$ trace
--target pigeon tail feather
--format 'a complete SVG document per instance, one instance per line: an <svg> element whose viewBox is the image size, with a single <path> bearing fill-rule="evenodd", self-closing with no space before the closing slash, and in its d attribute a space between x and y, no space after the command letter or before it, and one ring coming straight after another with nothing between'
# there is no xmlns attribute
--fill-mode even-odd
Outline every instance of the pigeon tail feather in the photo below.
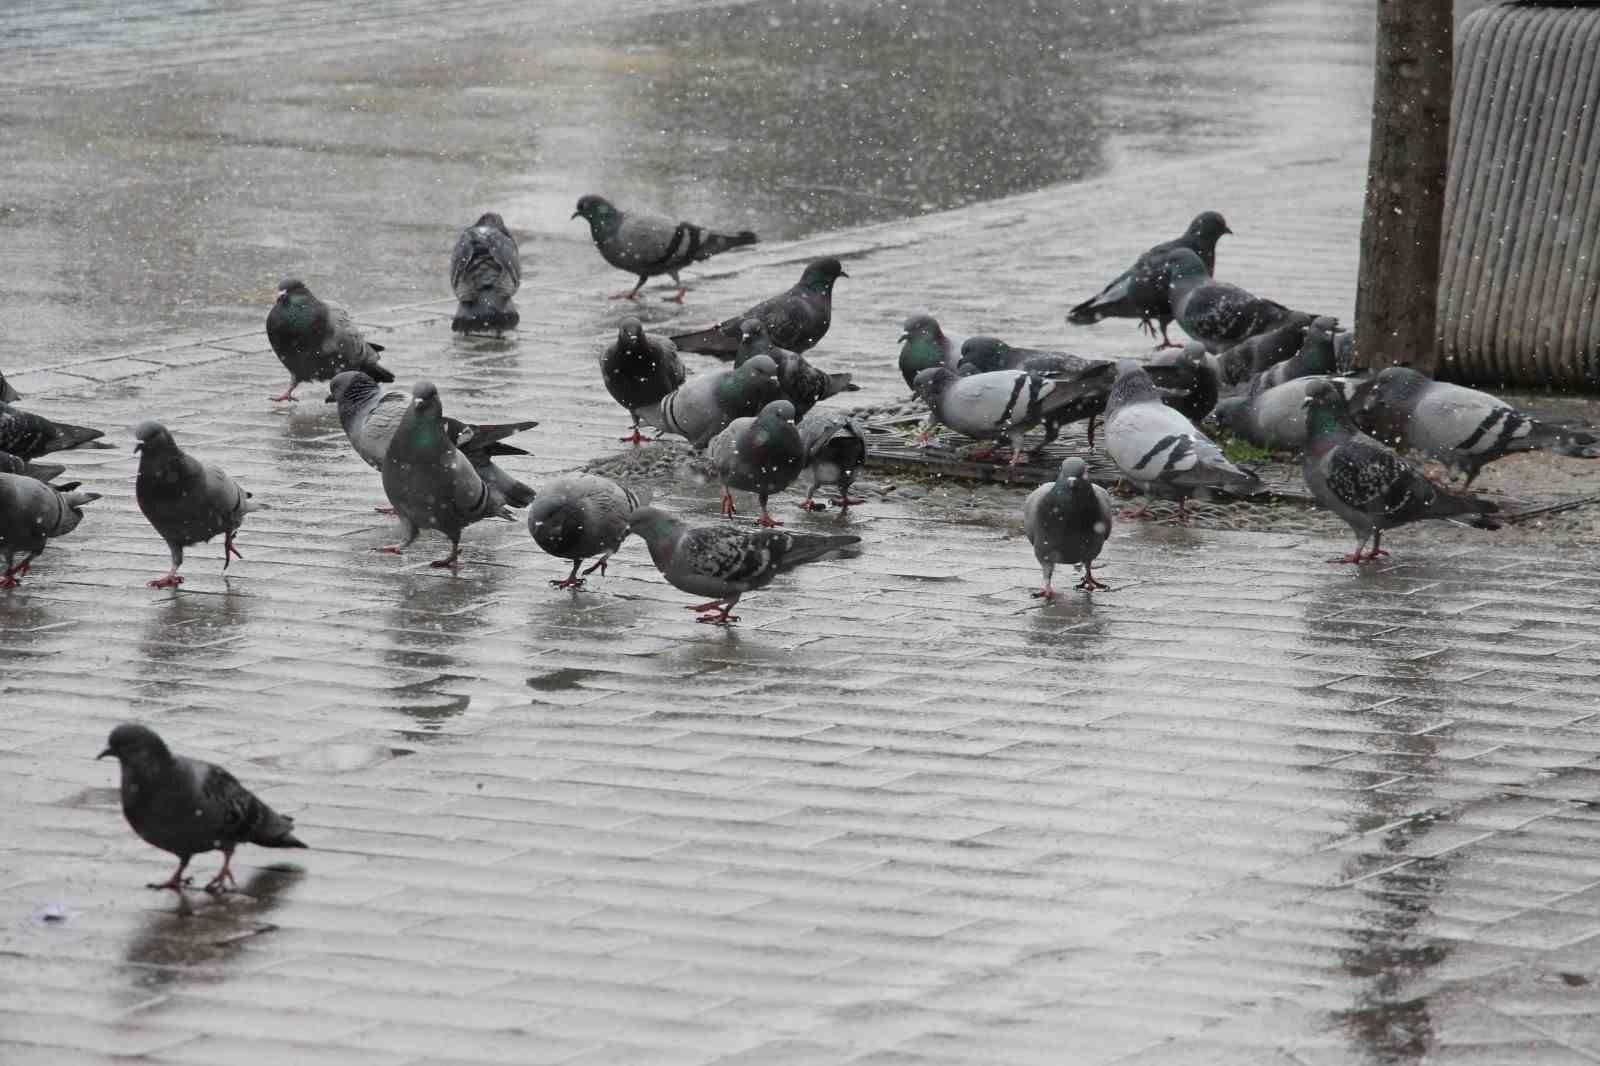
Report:
<svg viewBox="0 0 1600 1066"><path fill-rule="evenodd" d="M669 338L679 350L731 359L737 354L739 346L738 338L728 336L719 324L697 332L673 336Z"/></svg>

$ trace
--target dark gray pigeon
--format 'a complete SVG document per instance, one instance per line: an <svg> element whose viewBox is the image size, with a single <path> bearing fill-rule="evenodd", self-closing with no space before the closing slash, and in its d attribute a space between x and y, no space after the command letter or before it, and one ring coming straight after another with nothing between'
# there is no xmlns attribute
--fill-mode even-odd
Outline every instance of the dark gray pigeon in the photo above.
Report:
<svg viewBox="0 0 1600 1066"><path fill-rule="evenodd" d="M32 560L44 550L49 539L71 533L82 520L82 506L100 498L100 494L77 490L75 484L58 489L33 477L10 473L0 473L0 553L4 553L5 569L0 574L0 589L14 589L29 570ZM14 559L19 552L26 553L19 564Z"/></svg>
<svg viewBox="0 0 1600 1066"><path fill-rule="evenodd" d="M1246 395L1220 400L1213 413L1214 421L1232 435L1256 446L1274 451L1298 452L1304 449L1307 439L1305 398L1313 383L1331 382L1342 396L1347 395L1348 380L1307 375L1269 388L1260 388L1261 381Z"/></svg>
<svg viewBox="0 0 1600 1066"><path fill-rule="evenodd" d="M914 378L923 370L943 366L953 371L958 367L964 338L946 334L933 316L926 314L915 314L905 320L900 338L899 368L908 386L914 390Z"/></svg>
<svg viewBox="0 0 1600 1066"><path fill-rule="evenodd" d="M0 403L0 450L27 461L46 454L85 446L98 449L111 448L112 444L100 441L104 434L102 430L57 422L6 403Z"/></svg>
<svg viewBox="0 0 1600 1066"><path fill-rule="evenodd" d="M1054 567L1058 564L1082 565L1085 575L1075 588L1087 591L1108 589L1093 577L1092 567L1113 527L1113 505L1109 493L1089 480L1086 463L1079 457L1070 457L1062 462L1056 481L1036 487L1024 501L1023 509L1025 533L1041 566L1044 585L1033 597L1051 600L1057 595L1052 582Z"/></svg>
<svg viewBox="0 0 1600 1066"><path fill-rule="evenodd" d="M1381 371L1372 382L1357 389L1351 411L1356 424L1383 442L1438 459L1453 471L1467 475L1463 488L1469 487L1485 465L1514 452L1549 449L1574 457L1600 458L1600 437L1589 431L1544 424L1489 394L1466 387L1433 380L1410 368L1392 367Z"/></svg>
<svg viewBox="0 0 1600 1066"><path fill-rule="evenodd" d="M183 873L194 855L220 849L225 857L221 868L204 890L219 895L235 883L230 867L233 852L242 842L270 848L306 848L294 834L294 819L278 813L244 787L231 773L214 764L173 754L157 733L141 725L125 722L113 729L99 758L114 756L120 762L122 808L127 821L141 839L178 857L179 865L168 880L147 885L151 889L182 891L190 881Z"/></svg>
<svg viewBox="0 0 1600 1066"><path fill-rule="evenodd" d="M53 481L66 471L65 465L30 462L8 452L0 451L0 473L26 476L47 483Z"/></svg>
<svg viewBox="0 0 1600 1066"><path fill-rule="evenodd" d="M1300 377L1315 376L1330 376L1337 373L1333 336L1338 324L1334 318L1318 317L1305 326L1302 348L1288 359L1273 364L1257 374L1250 386L1251 391L1268 389Z"/></svg>
<svg viewBox="0 0 1600 1066"><path fill-rule="evenodd" d="M1188 335L1204 344L1209 352L1221 352L1255 335L1288 325L1309 323L1314 316L1257 296L1237 286L1213 280L1199 257L1187 249L1168 252L1165 261L1170 315Z"/></svg>
<svg viewBox="0 0 1600 1066"><path fill-rule="evenodd" d="M172 565L168 573L147 583L151 588L176 588L185 580L179 575L184 547L208 541L220 533L224 536L224 572L228 569L232 557L244 558L234 545L235 535L247 514L265 508L217 466L201 462L180 449L170 432L159 422L145 421L135 428L135 452L141 454L135 488L137 504L149 522L168 544Z"/></svg>
<svg viewBox="0 0 1600 1066"><path fill-rule="evenodd" d="M329 380L343 370L360 369L378 382L394 382L394 375L378 363L383 346L366 340L343 306L316 298L302 281L290 278L280 282L276 302L267 315L266 330L271 347L291 376L291 383L283 394L270 398L276 402L294 401L294 389L302 382Z"/></svg>
<svg viewBox="0 0 1600 1066"><path fill-rule="evenodd" d="M1042 425L1046 428L1045 445L1055 438L1061 424L1094 414L1104 394L1087 378L1070 380L1049 378L1021 371L1005 370L961 376L942 366L920 372L914 382L918 393L930 409L929 420L920 434L923 442L928 440L934 427L941 424L978 441L1008 441L1011 447L1010 466L1020 465L1027 454L1022 442L1027 431ZM993 449L969 457L990 458Z"/></svg>
<svg viewBox="0 0 1600 1066"><path fill-rule="evenodd" d="M1072 308L1067 315L1067 323L1074 325L1090 325L1108 317L1138 318L1142 327L1154 338L1158 321L1162 347L1177 347L1166 335L1173 317L1168 305L1166 274L1164 268L1166 254L1178 249L1187 249L1199 257L1208 275L1214 271L1216 245L1221 236L1232 232L1219 212L1208 211L1197 215L1180 238L1158 244L1147 250L1130 269L1112 281L1096 296Z"/></svg>
<svg viewBox="0 0 1600 1066"><path fill-rule="evenodd" d="M737 419L713 438L708 447L708 457L717 471L722 487L722 513L730 518L736 513L730 488L757 493L760 507L757 525L769 527L783 524L769 515L768 500L771 495L782 491L795 481L805 466L806 450L794 421L795 407L787 400L778 400L765 405L757 416Z"/></svg>
<svg viewBox="0 0 1600 1066"><path fill-rule="evenodd" d="M517 243L500 215L494 212L486 212L460 235L452 253L450 275L451 286L459 304L452 321L452 330L460 333L493 332L497 335L516 326L520 317L511 300L520 285L520 257Z"/></svg>
<svg viewBox="0 0 1600 1066"><path fill-rule="evenodd" d="M605 348L600 357L600 366L605 387L614 400L629 410L633 422L631 435L621 438L624 443L642 444L647 440L639 431L641 409L660 402L686 381L686 372L674 344L666 338L646 333L639 318L627 317L620 322L617 340Z"/></svg>
<svg viewBox="0 0 1600 1066"><path fill-rule="evenodd" d="M825 257L813 261L806 266L799 281L791 288L715 325L697 332L671 337L680 350L729 358L737 354L743 321L752 317L766 323L772 344L801 354L815 346L826 333L831 322L832 289L837 279L848 276L837 258Z"/></svg>
<svg viewBox="0 0 1600 1066"><path fill-rule="evenodd" d="M466 527L488 517L514 521L501 490L481 476L474 465L451 440L438 391L430 381L419 381L385 452L381 469L384 488L401 526L402 540L373 550L390 554L402 554L424 528L442 531L451 541L451 555L429 565L453 570L460 565L460 535Z"/></svg>
<svg viewBox="0 0 1600 1066"><path fill-rule="evenodd" d="M640 408L640 414L644 421L660 430L687 438L696 450L703 449L713 437L737 418L756 415L768 402L783 398L777 364L769 356L757 355L738 368L721 369L695 375L656 404Z"/></svg>
<svg viewBox="0 0 1600 1066"><path fill-rule="evenodd" d="M1215 365L1199 345L1172 350L1164 350L1155 355L1146 366L1147 372L1162 389L1164 402L1197 425L1211 413L1220 396L1220 386Z"/></svg>
<svg viewBox="0 0 1600 1066"><path fill-rule="evenodd" d="M582 572L585 576L596 571L604 576L607 561L628 535L628 516L649 502L650 494L645 490L630 490L607 478L585 473L568 474L545 485L528 512L529 533L542 550L556 557L572 561L572 570L565 579L551 580L550 585L555 588L579 590L586 584L578 568L589 557L598 555L597 561Z"/></svg>
<svg viewBox="0 0 1600 1066"><path fill-rule="evenodd" d="M385 453L411 402L411 395L399 389L385 390L362 371L343 371L330 382L330 391L324 402L337 403L341 424L356 453L373 469L381 471ZM504 442L506 438L539 425L531 420L506 424L469 424L445 416L444 421L447 438L466 456L482 479L493 486L512 508L526 507L535 497L535 491L496 465L493 460L497 456L530 454L524 449Z"/></svg>
<svg viewBox="0 0 1600 1066"><path fill-rule="evenodd" d="M605 261L613 267L637 275L639 280L633 290L612 295L612 299L634 299L649 279L664 274L671 276L678 292L667 301L682 304L686 291L678 272L694 263L725 251L758 243L758 234L747 230L732 234L714 232L692 223L640 212L624 212L602 197L591 194L579 198L573 218L582 217L589 224L592 238Z"/></svg>
<svg viewBox="0 0 1600 1066"><path fill-rule="evenodd" d="M825 485L837 486L839 494L835 501L843 514L852 506L865 503L866 499L851 497L850 489L856 477L867 463L867 451L864 430L859 422L843 411L813 410L802 419L798 427L805 450L806 465L812 476L812 484L800 506L807 510L825 510L828 505L813 499L817 489Z"/></svg>
<svg viewBox="0 0 1600 1066"><path fill-rule="evenodd" d="M1162 396L1143 368L1131 363L1121 368L1105 412L1104 443L1107 453L1124 476L1141 487L1147 498L1144 506L1126 517L1143 517L1153 494L1178 498L1180 522L1187 522L1186 500L1197 488L1207 487L1248 494L1260 489L1258 477L1232 464L1217 445L1197 429L1186 417L1163 402Z"/></svg>
<svg viewBox="0 0 1600 1066"><path fill-rule="evenodd" d="M1248 391L1254 378L1272 366L1290 359L1301 351L1309 323L1297 321L1260 333L1209 357L1215 361L1222 391L1228 395ZM1189 343L1203 351L1205 346L1196 340Z"/></svg>
<svg viewBox="0 0 1600 1066"><path fill-rule="evenodd" d="M829 373L812 366L801 354L773 345L765 324L760 319L751 318L742 323L740 346L734 361L735 367L739 367L756 355L767 355L778 365L778 380L784 396L794 405L798 417L804 417L818 402L843 392L861 391L853 382L851 374L846 372Z"/></svg>
<svg viewBox="0 0 1600 1066"><path fill-rule="evenodd" d="M1383 531L1425 519L1444 519L1486 530L1499 529L1499 523L1485 516L1499 512L1499 505L1473 496L1452 494L1434 484L1390 449L1355 428L1343 398L1330 383L1314 381L1307 388L1307 445L1303 462L1304 479L1314 498L1345 521L1359 538L1354 553L1328 561L1346 563L1370 562L1389 553L1380 547ZM1362 550L1370 538L1372 551L1363 559Z"/></svg>
<svg viewBox="0 0 1600 1066"><path fill-rule="evenodd" d="M971 366L971 373L984 373L1002 370L1021 370L1046 376L1057 377L1080 374L1096 362L1070 353L1018 347L1010 345L999 338L981 335L968 338L961 346L957 370Z"/></svg>
<svg viewBox="0 0 1600 1066"><path fill-rule="evenodd" d="M6 379L3 373L0 373L0 402L9 403L14 403L20 400L21 396L9 383Z"/></svg>
<svg viewBox="0 0 1600 1066"><path fill-rule="evenodd" d="M694 595L714 597L709 601L688 608L700 613L699 622L722 625L738 621L730 612L744 593L767 586L775 576L826 554L859 543L861 538L853 535L814 535L725 524L693 527L659 509L647 506L634 512L629 521L629 529L645 541L655 565L672 586Z"/></svg>

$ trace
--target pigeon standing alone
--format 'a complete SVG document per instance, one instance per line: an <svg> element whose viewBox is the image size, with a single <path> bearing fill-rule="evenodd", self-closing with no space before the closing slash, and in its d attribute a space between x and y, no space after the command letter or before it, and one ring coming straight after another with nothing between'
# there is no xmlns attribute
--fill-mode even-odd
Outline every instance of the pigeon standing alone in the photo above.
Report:
<svg viewBox="0 0 1600 1066"><path fill-rule="evenodd" d="M1328 560L1337 563L1367 563L1390 553L1380 547L1383 531L1425 519L1447 519L1485 530L1499 529L1499 522L1485 516L1499 512L1496 503L1467 495L1457 495L1440 488L1387 447L1355 428L1342 395L1327 381L1313 380L1307 387L1307 445L1303 462L1304 479L1314 498L1345 521L1359 539L1353 554ZM1362 551L1369 539L1373 542L1371 552L1363 558Z"/></svg>
<svg viewBox="0 0 1600 1066"><path fill-rule="evenodd" d="M1222 215L1214 211L1206 211L1196 216L1179 238L1157 244L1141 255L1132 267L1112 281L1096 296L1073 307L1067 314L1067 323L1074 325L1090 325L1108 317L1138 318L1142 327L1154 338L1158 321L1162 347L1177 347L1166 334L1173 318L1167 302L1167 281L1164 269L1165 255L1177 249L1187 249L1199 257L1208 275L1214 271L1216 245L1221 236L1232 233Z"/></svg>
<svg viewBox="0 0 1600 1066"><path fill-rule="evenodd" d="M740 344L733 364L737 368L756 355L767 355L777 364L779 383L785 397L794 405L797 417L804 417L818 402L843 392L861 391L848 372L826 372L812 365L800 354L773 345L766 324L752 317L741 324Z"/></svg>
<svg viewBox="0 0 1600 1066"><path fill-rule="evenodd" d="M226 770L214 764L174 754L151 728L127 722L114 728L98 758L113 756L120 762L120 793L123 812L132 830L147 843L177 856L180 864L166 882L150 883L147 888L180 891L190 882L183 873L194 855L220 849L225 857L221 868L204 890L218 895L234 883L230 858L239 844L248 843L270 848L306 848L294 834L294 819L274 811Z"/></svg>
<svg viewBox="0 0 1600 1066"><path fill-rule="evenodd" d="M29 572L31 562L44 550L49 539L71 533L82 520L82 506L100 498L98 493L77 490L76 484L56 488L30 476L0 472L0 553L4 554L5 568L0 574L0 589L16 588L22 576ZM26 553L19 564L15 560L17 552Z"/></svg>
<svg viewBox="0 0 1600 1066"><path fill-rule="evenodd" d="M656 403L640 409L644 421L662 431L686 437L695 449L703 449L715 435L737 418L755 415L769 402L782 398L777 365L770 356L756 355L740 366L696 374Z"/></svg>
<svg viewBox="0 0 1600 1066"><path fill-rule="evenodd" d="M838 259L825 256L806 265L799 281L789 289L715 325L697 332L671 337L680 350L729 358L737 353L743 321L754 318L765 322L773 345L801 354L816 345L826 333L831 322L832 291L837 278L849 276Z"/></svg>
<svg viewBox="0 0 1600 1066"><path fill-rule="evenodd" d="M565 579L551 580L550 585L555 588L579 590L585 586L584 578L579 576L579 567L587 557L598 556L596 562L582 572L585 576L597 570L604 576L608 559L620 546L629 533L628 518L631 513L649 502L649 491L628 489L607 478L576 472L545 485L528 512L529 533L542 550L554 556L572 561L572 570Z"/></svg>
<svg viewBox="0 0 1600 1066"><path fill-rule="evenodd" d="M99 440L105 435L103 430L58 422L0 401L0 450L24 460L30 460L46 454L85 446L98 449L112 448L111 444Z"/></svg>
<svg viewBox="0 0 1600 1066"><path fill-rule="evenodd" d="M655 566L672 586L694 595L715 597L711 600L687 608L700 613L699 622L722 625L738 621L730 612L744 593L767 586L778 574L860 542L859 535L813 535L724 524L694 527L654 507L647 506L634 512L629 521L629 529L645 541Z"/></svg>
<svg viewBox="0 0 1600 1066"><path fill-rule="evenodd" d="M954 372L958 367L965 338L947 335L933 315L915 314L905 320L899 340L902 346L899 354L898 365L908 387L915 391L914 380L921 371L943 365Z"/></svg>
<svg viewBox="0 0 1600 1066"><path fill-rule="evenodd" d="M1257 334L1289 325L1310 323L1314 316L1257 296L1237 286L1213 280L1205 265L1197 255L1184 248L1166 254L1163 263L1166 279L1169 314L1189 336L1205 345L1208 352L1221 352Z"/></svg>
<svg viewBox="0 0 1600 1066"><path fill-rule="evenodd" d="M1086 463L1080 458L1070 457L1062 462L1056 481L1035 487L1023 503L1025 533L1041 566L1044 585L1033 597L1051 600L1057 595L1052 583L1054 567L1061 563L1084 566L1084 577L1075 588L1087 591L1107 589L1092 575L1092 563L1098 556L1113 527L1113 506L1109 492L1088 479Z"/></svg>
<svg viewBox="0 0 1600 1066"><path fill-rule="evenodd" d="M452 320L452 331L466 333L491 331L497 334L517 326L520 317L512 302L520 283L521 266L517 243L500 214L487 211L460 235L451 256L450 282L459 305Z"/></svg>
<svg viewBox="0 0 1600 1066"><path fill-rule="evenodd" d="M606 347L600 357L600 366L605 387L614 400L628 410L632 418L632 434L621 439L623 443L642 444L647 440L640 432L641 409L658 403L686 381L686 372L674 344L666 338L646 333L640 319L628 316L621 321L616 341Z"/></svg>
<svg viewBox="0 0 1600 1066"><path fill-rule="evenodd" d="M185 580L179 575L184 547L208 541L220 533L224 536L224 572L234 556L243 559L233 541L247 513L265 508L218 466L202 462L183 451L163 424L146 420L137 427L135 452L141 454L135 488L138 506L169 548L172 565L168 573L146 583L153 588L176 588Z"/></svg>
<svg viewBox="0 0 1600 1066"><path fill-rule="evenodd" d="M758 494L760 512L756 523L767 528L783 524L771 516L767 506L770 495L788 488L805 467L806 451L795 422L795 407L787 400L778 400L766 405L757 416L737 419L710 441L707 454L718 473L722 488L722 513L730 518L736 513L730 487Z"/></svg>
<svg viewBox="0 0 1600 1066"><path fill-rule="evenodd" d="M835 501L843 514L852 506L865 503L865 499L850 496L850 488L860 470L866 466L867 451L864 431L860 423L848 414L839 411L815 410L806 415L800 422L798 428L805 452L805 463L812 476L812 484L800 506L807 510L825 510L827 505L813 499L817 489L825 485L835 485L840 493Z"/></svg>
<svg viewBox="0 0 1600 1066"><path fill-rule="evenodd" d="M291 376L290 384L283 394L270 398L275 402L293 402L295 389L301 382L329 380L341 371L350 369L362 370L378 382L394 382L394 375L378 363L383 346L366 340L342 305L317 299L302 280L290 278L280 282L276 301L267 316L266 329L271 347Z"/></svg>
<svg viewBox="0 0 1600 1066"><path fill-rule="evenodd" d="M589 224L592 238L605 261L612 266L638 276L638 282L630 292L613 294L612 299L634 299L651 277L668 274L678 289L668 302L682 303L687 290L679 276L679 271L696 262L725 251L758 243L758 234L747 230L732 234L713 232L693 223L641 212L624 212L601 196L591 194L580 197L572 218L582 217Z"/></svg>

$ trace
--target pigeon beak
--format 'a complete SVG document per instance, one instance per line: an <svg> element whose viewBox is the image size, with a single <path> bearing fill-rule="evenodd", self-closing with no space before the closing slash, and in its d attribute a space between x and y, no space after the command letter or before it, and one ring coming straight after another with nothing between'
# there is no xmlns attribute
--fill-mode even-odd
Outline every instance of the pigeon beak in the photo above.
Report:
<svg viewBox="0 0 1600 1066"><path fill-rule="evenodd" d="M133 453L137 454L140 453L144 442L136 443L133 449Z"/></svg>
<svg viewBox="0 0 1600 1066"><path fill-rule="evenodd" d="M580 217L582 213L581 211L574 211L572 215L571 214L571 219L576 219Z"/></svg>
<svg viewBox="0 0 1600 1066"><path fill-rule="evenodd" d="M1306 409L1310 407L1312 402L1312 397L1308 396L1303 399L1299 405L1301 409Z"/></svg>
<svg viewBox="0 0 1600 1066"><path fill-rule="evenodd" d="M903 343L907 342L910 338L910 333L902 333L898 339L898 343Z"/></svg>
<svg viewBox="0 0 1600 1066"><path fill-rule="evenodd" d="M1222 232L1225 234L1232 234L1236 231L1225 225Z"/></svg>
<svg viewBox="0 0 1600 1066"><path fill-rule="evenodd" d="M97 761L106 757L114 754L113 750L108 747L96 756Z"/></svg>
<svg viewBox="0 0 1600 1066"><path fill-rule="evenodd" d="M839 273L839 277L843 277L847 278L851 276L841 268Z"/></svg>
<svg viewBox="0 0 1600 1066"><path fill-rule="evenodd" d="M331 393L325 397L323 403L333 403L337 402L337 398Z"/></svg>

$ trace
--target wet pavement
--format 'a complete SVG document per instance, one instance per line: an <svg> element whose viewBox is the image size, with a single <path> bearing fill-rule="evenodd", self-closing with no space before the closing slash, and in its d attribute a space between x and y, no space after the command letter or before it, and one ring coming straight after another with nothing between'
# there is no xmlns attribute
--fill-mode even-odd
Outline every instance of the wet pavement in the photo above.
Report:
<svg viewBox="0 0 1600 1066"><path fill-rule="evenodd" d="M15 375L34 409L106 427L118 449L63 456L101 500L0 607L0 1061L21 1063L658 1064L1118 1064L1594 1063L1600 1056L1599 970L1600 561L1593 550L1456 530L1396 533L1392 563L1359 571L1321 562L1348 545L1336 524L1281 534L1119 525L1102 559L1112 591L1040 608L1013 492L895 485L847 519L778 508L795 527L859 532L863 550L808 567L743 601L735 630L697 626L634 543L585 594L549 590L565 566L538 552L520 524L474 526L460 577L428 569L439 539L399 561L366 552L391 538L378 478L355 457L314 388L288 413L266 402L283 375L255 321ZM907 312L932 307L960 333L984 329L1107 355L1139 350L1131 325L1064 332L1060 312L1134 252L1204 207L1221 207L1237 229L1218 255L1225 275L1292 303L1350 312L1365 128L1324 119L1365 91L1364 44L1332 47L1315 32L1367 15L1351 4L1265 3L1260 21L1216 41L1258 58L1253 140L986 204L769 245L700 270L687 310L644 305L653 321L701 322L787 285L812 254L848 257L820 364L855 371L866 403L901 395L893 337ZM532 482L581 465L638 473L671 507L711 519L717 498L676 447L620 450L625 417L599 389L593 359L625 308L601 299L613 277L530 269L521 297L524 329L501 341L450 336L442 251L409 277L423 299L353 302L403 381L430 375L452 414L540 419L513 471ZM240 895L179 901L139 887L168 871L167 857L135 840L117 811L114 768L93 759L112 724L145 720L184 752L220 760L297 822L309 852L239 851ZM147 590L167 555L132 503L131 425L153 413L273 507L249 517L227 580L216 544L191 551L180 593Z"/></svg>

